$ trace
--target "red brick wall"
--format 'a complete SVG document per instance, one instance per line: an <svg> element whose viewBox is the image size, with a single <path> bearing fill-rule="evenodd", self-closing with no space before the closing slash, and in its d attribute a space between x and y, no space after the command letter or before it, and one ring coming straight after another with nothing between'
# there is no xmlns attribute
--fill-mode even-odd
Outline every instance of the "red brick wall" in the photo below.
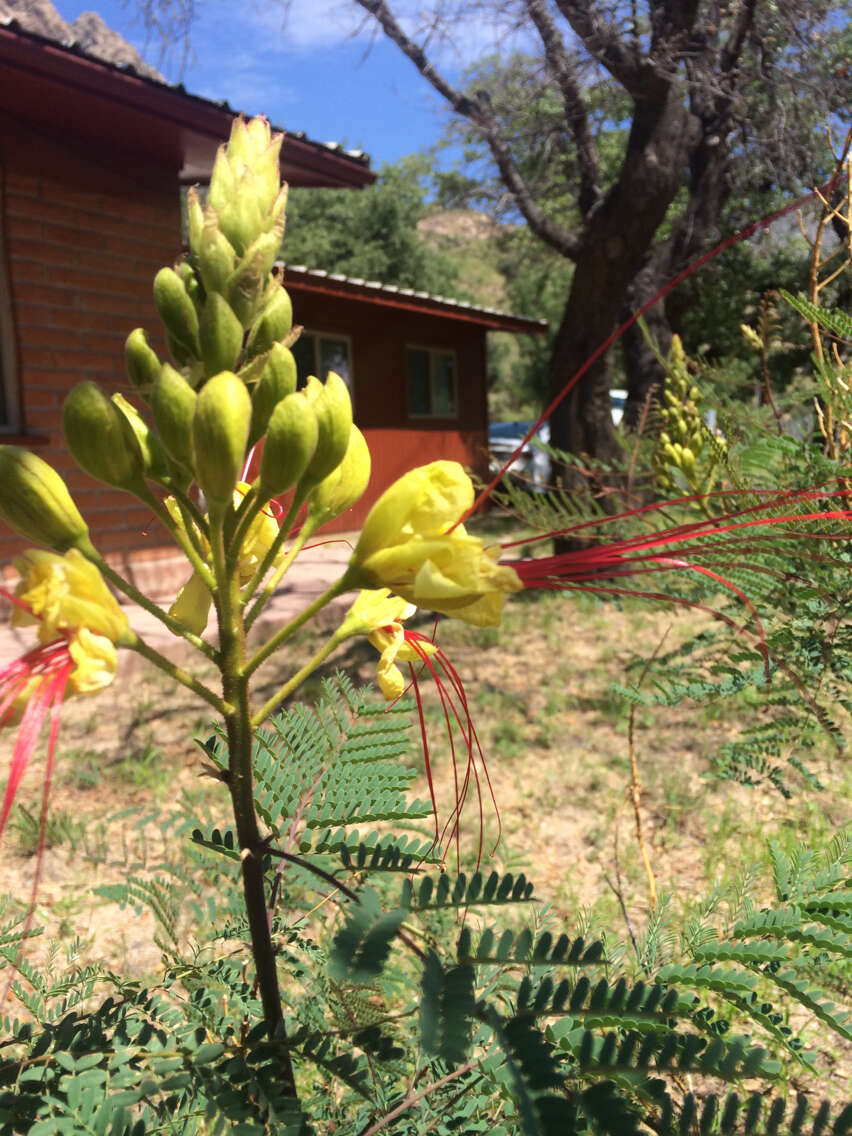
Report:
<svg viewBox="0 0 852 1136"><path fill-rule="evenodd" d="M16 334L17 373L23 437L11 439L40 453L64 475L100 549L121 564L127 553L144 551L161 542L147 510L128 496L99 484L80 471L63 447L60 412L67 392L79 379L95 379L108 390L126 389L123 343L130 329L141 325L155 334L159 326L152 300L152 279L157 269L173 261L180 248L180 207L176 170L154 167L130 153L104 152L72 138L53 135L42 128L0 121L4 182L2 228ZM0 527L0 564L7 563L23 544Z"/></svg>

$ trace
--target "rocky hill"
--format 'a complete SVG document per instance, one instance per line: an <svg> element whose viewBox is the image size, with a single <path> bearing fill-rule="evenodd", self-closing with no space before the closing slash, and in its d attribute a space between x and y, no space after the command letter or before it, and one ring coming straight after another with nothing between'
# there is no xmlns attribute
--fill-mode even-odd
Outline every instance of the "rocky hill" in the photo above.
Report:
<svg viewBox="0 0 852 1136"><path fill-rule="evenodd" d="M145 62L137 50L120 35L108 27L96 12L83 12L72 24L63 20L50 0L0 0L0 19L14 19L26 30L63 43L76 42L82 50L109 63L129 65L140 75L163 82L164 78L157 70Z"/></svg>

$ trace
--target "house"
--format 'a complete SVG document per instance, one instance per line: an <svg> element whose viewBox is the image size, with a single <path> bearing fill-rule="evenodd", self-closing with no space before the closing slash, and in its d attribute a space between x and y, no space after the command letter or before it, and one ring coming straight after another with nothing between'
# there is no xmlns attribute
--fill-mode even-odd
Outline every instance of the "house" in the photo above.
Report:
<svg viewBox="0 0 852 1136"><path fill-rule="evenodd" d="M29 447L50 460L66 479L101 550L143 587L152 582L142 566L152 561L155 580L162 543L145 507L82 474L63 447L60 410L70 388L81 379L93 379L111 390L125 386L124 341L131 328L145 326L162 355L166 355L152 298L152 280L159 267L173 263L181 247L181 186L208 180L218 146L228 137L235 111L86 53L22 29L14 20L0 24L0 441ZM366 156L289 133L281 149L282 176L293 185L359 188L375 180ZM24 546L3 525L0 529L0 564L6 565Z"/></svg>
<svg viewBox="0 0 852 1136"><path fill-rule="evenodd" d="M300 377L336 370L349 384L356 421L371 448L372 478L363 500L336 521L337 530L358 528L380 492L413 466L442 458L455 460L484 477L487 472L486 332L493 330L542 335L547 323L415 291L292 265L282 266L283 282L291 297L296 321L304 328L293 348Z"/></svg>
<svg viewBox="0 0 852 1136"><path fill-rule="evenodd" d="M0 21L0 440L39 451L63 474L89 525L95 542L117 568L150 594L172 593L186 571L146 508L131 498L94 481L78 469L62 444L61 407L70 388L83 378L129 393L124 368L124 341L131 328L145 326L163 357L166 353L152 299L152 280L159 267L173 262L182 244L180 186L208 181L217 148L228 136L235 111L138 72L22 29L14 20ZM447 456L483 472L487 437L485 339L488 329L541 333L544 324L412 291L288 266L284 280L305 333L294 348L303 374L335 369L346 375L373 457L373 476L363 503L340 520L340 527L354 528L381 491L410 466ZM364 155L288 133L281 151L282 176L292 185L361 188L375 179ZM24 544L3 528L0 532L0 564L6 567Z"/></svg>

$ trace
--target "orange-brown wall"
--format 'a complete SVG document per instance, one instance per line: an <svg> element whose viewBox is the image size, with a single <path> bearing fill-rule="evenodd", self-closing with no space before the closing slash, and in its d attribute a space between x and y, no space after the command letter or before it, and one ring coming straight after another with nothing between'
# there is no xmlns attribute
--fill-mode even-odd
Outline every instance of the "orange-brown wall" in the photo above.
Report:
<svg viewBox="0 0 852 1136"><path fill-rule="evenodd" d="M93 379L109 390L126 389L122 347L129 330L139 325L156 332L158 325L152 299L152 279L158 267L173 262L180 249L180 205L176 170L154 167L132 155L103 150L78 140L59 137L42 128L12 123L8 117L0 121L0 143L4 173L2 228L16 334L17 373L23 436L1 438L41 452L65 477L101 549L120 563L124 554L161 544L148 511L126 495L99 484L81 472L64 449L61 430L61 407L68 390L80 379ZM7 563L23 546L4 526L0 527L0 564Z"/></svg>
<svg viewBox="0 0 852 1136"><path fill-rule="evenodd" d="M292 298L295 322L312 331L350 336L355 421L365 434L372 455L372 475L368 490L361 502L332 526L339 530L358 528L374 499L394 480L412 467L442 458L454 459L483 476L487 465L486 453L487 439L485 337L483 329L445 317L401 311L364 300L323 296L299 287L297 279L283 280ZM426 419L408 417L405 350L408 344L456 352L458 418Z"/></svg>

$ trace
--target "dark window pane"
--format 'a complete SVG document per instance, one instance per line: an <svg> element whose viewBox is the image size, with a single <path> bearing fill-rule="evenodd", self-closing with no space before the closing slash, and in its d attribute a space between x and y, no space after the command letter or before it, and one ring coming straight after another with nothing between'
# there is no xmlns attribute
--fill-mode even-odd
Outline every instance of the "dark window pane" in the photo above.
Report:
<svg viewBox="0 0 852 1136"><path fill-rule="evenodd" d="M352 387L351 378L351 368L349 354L349 345L347 340L322 336L319 340L320 360L320 377L324 382L329 371L334 371L342 378L351 391Z"/></svg>
<svg viewBox="0 0 852 1136"><path fill-rule="evenodd" d="M409 415L414 416L427 416L432 413L431 406L429 371L429 354L426 350L414 348L408 348L406 354L408 401Z"/></svg>
<svg viewBox="0 0 852 1136"><path fill-rule="evenodd" d="M454 417L456 413L455 370L453 354L446 352L434 352L432 356L432 415L439 417Z"/></svg>
<svg viewBox="0 0 852 1136"><path fill-rule="evenodd" d="M299 389L305 386L308 375L316 374L316 340L314 335L302 332L298 340L290 347L296 362L298 380L297 384Z"/></svg>

